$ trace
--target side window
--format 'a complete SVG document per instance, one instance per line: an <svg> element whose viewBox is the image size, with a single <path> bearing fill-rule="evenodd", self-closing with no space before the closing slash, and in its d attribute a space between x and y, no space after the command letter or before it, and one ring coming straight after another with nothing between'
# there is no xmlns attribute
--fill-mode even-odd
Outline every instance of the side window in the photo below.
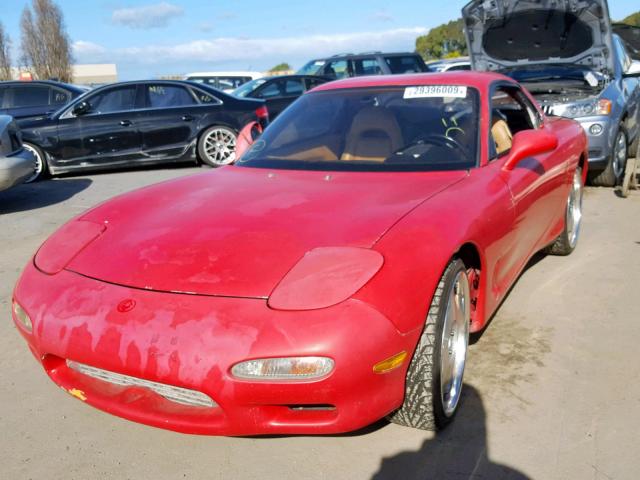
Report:
<svg viewBox="0 0 640 480"><path fill-rule="evenodd" d="M395 74L412 73L417 73L425 71L419 60L416 56L393 56L391 57L385 57L385 61L391 72L391 73Z"/></svg>
<svg viewBox="0 0 640 480"><path fill-rule="evenodd" d="M271 98L277 97L282 95L281 89L282 85L282 81L274 81L269 83L262 87L258 93L258 97L266 99Z"/></svg>
<svg viewBox="0 0 640 480"><path fill-rule="evenodd" d="M37 86L20 86L11 88L13 94L9 106L14 108L23 107L44 106L49 105L49 87L43 86Z"/></svg>
<svg viewBox="0 0 640 480"><path fill-rule="evenodd" d="M52 87L50 97L50 104L52 105L61 106L67 103L71 100L71 95L68 91L60 90Z"/></svg>
<svg viewBox="0 0 640 480"><path fill-rule="evenodd" d="M304 88L301 79L290 79L285 82L284 92L286 96L299 96L304 92Z"/></svg>
<svg viewBox="0 0 640 480"><path fill-rule="evenodd" d="M148 100L148 108L165 108L187 106L196 104L195 98L191 94L186 88L173 85L154 84L145 86Z"/></svg>
<svg viewBox="0 0 640 480"><path fill-rule="evenodd" d="M87 99L87 100L91 106L90 114L101 114L135 109L136 86L129 86L126 87L111 89L107 91L101 92Z"/></svg>
<svg viewBox="0 0 640 480"><path fill-rule="evenodd" d="M0 108L5 108L4 103L5 91L7 90L4 88L0 88Z"/></svg>
<svg viewBox="0 0 640 480"><path fill-rule="evenodd" d="M345 78L351 76L349 72L347 60L336 60L332 61L329 61L324 68L324 75L332 78L337 79Z"/></svg>
<svg viewBox="0 0 640 480"><path fill-rule="evenodd" d="M305 79L306 85L306 90L310 90L318 86L327 82L327 80L320 78L307 78Z"/></svg>
<svg viewBox="0 0 640 480"><path fill-rule="evenodd" d="M199 103L203 104L214 105L223 103L219 99L210 94L198 89L193 89Z"/></svg>
<svg viewBox="0 0 640 480"><path fill-rule="evenodd" d="M381 68L377 60L374 58L372 59L359 59L353 60L353 64L354 70L356 76L376 75L380 75L383 73Z"/></svg>
<svg viewBox="0 0 640 480"><path fill-rule="evenodd" d="M518 87L498 87L491 96L491 119L489 149L490 147L489 158L494 159L507 153L511 150L513 136L520 131L538 127L538 119L535 108Z"/></svg>
<svg viewBox="0 0 640 480"><path fill-rule="evenodd" d="M448 71L463 71L470 70L470 65L466 64L463 64L459 65L455 65L449 68Z"/></svg>

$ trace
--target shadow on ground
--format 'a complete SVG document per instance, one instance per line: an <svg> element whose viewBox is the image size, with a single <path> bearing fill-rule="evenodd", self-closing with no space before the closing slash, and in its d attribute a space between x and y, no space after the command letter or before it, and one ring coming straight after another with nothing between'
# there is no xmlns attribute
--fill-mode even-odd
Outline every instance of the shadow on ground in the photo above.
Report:
<svg viewBox="0 0 640 480"><path fill-rule="evenodd" d="M6 191L0 192L0 214L12 213L31 210L56 204L69 199L80 192L88 188L91 184L93 180L86 178L80 178L78 179L62 179L42 181L29 184L20 185Z"/></svg>
<svg viewBox="0 0 640 480"><path fill-rule="evenodd" d="M374 475L372 480L445 480L454 479L477 480L481 479L492 480L529 480L526 475L510 467L491 461L488 449L488 434L486 426L486 416L480 395L471 385L464 385L462 402L457 418L445 429L423 443L419 451L408 451L383 459L379 470Z"/></svg>

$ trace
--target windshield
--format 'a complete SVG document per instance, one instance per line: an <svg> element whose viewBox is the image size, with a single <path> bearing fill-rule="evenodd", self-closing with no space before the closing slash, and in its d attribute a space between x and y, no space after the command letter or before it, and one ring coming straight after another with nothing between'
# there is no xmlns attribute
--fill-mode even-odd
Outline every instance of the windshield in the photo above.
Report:
<svg viewBox="0 0 640 480"><path fill-rule="evenodd" d="M302 75L314 75L318 74L321 68L325 63L324 61L320 60L316 60L308 62L296 73Z"/></svg>
<svg viewBox="0 0 640 480"><path fill-rule="evenodd" d="M476 165L478 145L478 114L479 94L474 88L452 85L432 85L426 86L333 90L316 92L304 95L281 114L236 164L252 167L317 170L418 171L453 170L467 169Z"/></svg>
<svg viewBox="0 0 640 480"><path fill-rule="evenodd" d="M268 80L261 78L259 79L253 80L243 84L232 92L233 95L240 97L245 97L251 93L256 89Z"/></svg>

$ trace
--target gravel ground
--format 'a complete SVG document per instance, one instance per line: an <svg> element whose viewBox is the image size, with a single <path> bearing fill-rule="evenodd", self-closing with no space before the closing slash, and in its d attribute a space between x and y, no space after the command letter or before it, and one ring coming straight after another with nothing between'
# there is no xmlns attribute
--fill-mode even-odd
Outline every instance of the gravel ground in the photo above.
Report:
<svg viewBox="0 0 640 480"><path fill-rule="evenodd" d="M11 291L22 269L43 240L65 221L89 207L122 192L170 178L203 172L197 168L176 168L61 178L0 192L0 358L0 477L8 479L294 479L595 479L636 480L639 474L638 433L640 426L640 365L635 344L640 330L640 244L640 191L623 200L610 189L586 189L584 230L577 250L569 257L537 257L517 283L491 323L471 346L463 402L456 422L438 435L380 422L355 434L323 437L220 438L183 435L135 424L103 413L76 401L54 385L34 360L10 320Z"/></svg>

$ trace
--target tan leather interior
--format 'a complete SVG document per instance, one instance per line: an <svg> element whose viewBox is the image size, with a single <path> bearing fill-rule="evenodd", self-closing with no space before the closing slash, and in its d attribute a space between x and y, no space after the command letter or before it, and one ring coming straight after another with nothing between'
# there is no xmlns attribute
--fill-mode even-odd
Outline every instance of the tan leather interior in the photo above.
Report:
<svg viewBox="0 0 640 480"><path fill-rule="evenodd" d="M301 152L297 152L293 155L284 156L281 158L288 159L304 161L337 161L338 159L335 153L325 146L315 147Z"/></svg>
<svg viewBox="0 0 640 480"><path fill-rule="evenodd" d="M369 107L361 110L353 119L347 138L347 143L340 160L347 161L367 161L382 162L394 152L402 147L403 142L401 130L393 114L380 107Z"/></svg>
<svg viewBox="0 0 640 480"><path fill-rule="evenodd" d="M491 132L493 138L496 145L496 150L499 155L511 149L512 145L512 139L513 137L509 127L505 121L499 118L494 118L492 123Z"/></svg>

